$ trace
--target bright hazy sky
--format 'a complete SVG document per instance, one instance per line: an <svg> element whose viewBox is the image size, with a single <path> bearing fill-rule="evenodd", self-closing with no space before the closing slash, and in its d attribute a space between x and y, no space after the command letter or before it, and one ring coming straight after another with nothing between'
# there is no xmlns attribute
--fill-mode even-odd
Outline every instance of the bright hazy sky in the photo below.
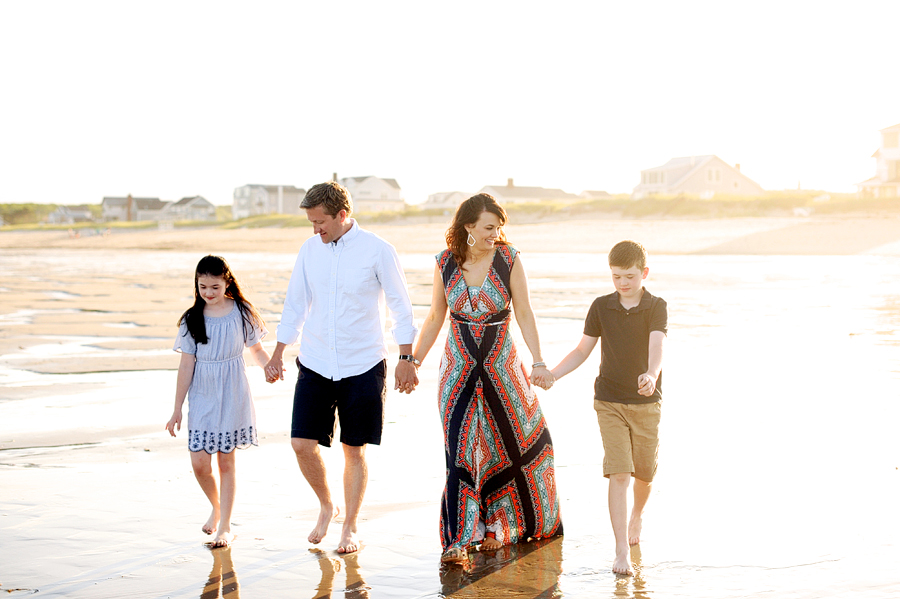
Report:
<svg viewBox="0 0 900 599"><path fill-rule="evenodd" d="M872 154L879 144L879 129L900 123L900 1L826 3L821 1L609 2L379 1L239 2L28 1L0 2L0 202L100 203L102 197L131 195L172 200L199 194L217 204L230 204L234 187L250 183L308 186L332 177L372 175L396 178L413 204L438 191L472 191L513 178L517 184L560 188L576 193L586 189L628 192L639 182L640 171L679 156L716 154L768 189L809 188L846 192L875 173Z"/></svg>

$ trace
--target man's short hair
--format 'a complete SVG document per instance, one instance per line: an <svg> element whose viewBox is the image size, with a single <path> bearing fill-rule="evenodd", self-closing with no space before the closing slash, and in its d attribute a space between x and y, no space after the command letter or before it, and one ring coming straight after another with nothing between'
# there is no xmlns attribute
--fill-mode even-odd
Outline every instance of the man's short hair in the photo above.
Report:
<svg viewBox="0 0 900 599"><path fill-rule="evenodd" d="M627 269L635 267L642 271L646 267L648 255L646 250L643 245L635 241L626 240L618 243L611 249L608 256L609 266Z"/></svg>
<svg viewBox="0 0 900 599"><path fill-rule="evenodd" d="M335 218L341 210L345 210L348 218L352 212L352 202L350 194L347 189L334 181L329 181L312 186L307 192L304 198L300 203L300 207L304 209L310 209L318 206L322 206L325 213Z"/></svg>

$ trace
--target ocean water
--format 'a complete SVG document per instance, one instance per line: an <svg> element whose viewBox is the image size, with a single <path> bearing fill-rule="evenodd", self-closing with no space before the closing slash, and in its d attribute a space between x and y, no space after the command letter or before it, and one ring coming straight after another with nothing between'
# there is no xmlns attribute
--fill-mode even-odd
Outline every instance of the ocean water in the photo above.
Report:
<svg viewBox="0 0 900 599"><path fill-rule="evenodd" d="M367 505L385 509L367 525L414 547L407 553L370 546L352 563L297 550L302 558L285 550L281 562L235 548L232 566L245 597L274 596L288 588L303 597L544 597L739 598L900 597L900 391L900 266L896 258L875 256L652 256L647 288L669 302L669 328L664 361L665 382L659 471L645 516L641 547L634 552L636 576L619 578L610 572L613 544L600 465L603 453L592 407L592 381L599 363L599 347L582 367L539 396L555 442L557 481L566 533L561 541L476 557L470 569L442 569L437 562L436 507L443 468L435 403L438 343L425 365L421 388L412 396L395 398L386 433L416 445L415 453L401 444L379 448L373 460ZM18 423L49 428L89 424L92 406L102 406L103 417L128 412L129 418L154 419L160 409L145 401L137 409L127 401L137 393L170 397L175 373L117 373L101 375L39 375L15 369L15 360L3 355L0 379L8 387L27 385L39 391L0 404L3 437ZM546 362L555 364L579 341L586 311L594 297L612 291L603 254L535 254L524 257ZM37 277L52 277L55 271L93 276L136 267L162 273L173 261L195 261L192 256L163 252L103 256L36 252L29 258ZM172 567L163 575L136 569L104 595L109 576L100 576L70 596L165 596L145 591L150 579L172 583ZM236 270L290 270L294 255L237 254L228 258ZM415 298L427 297L433 256L401 255ZM271 519L281 506L256 505L245 518L278 529ZM265 406L280 392L258 386L262 425L284 426L288 423L266 418ZM171 596L200 596L204 580L178 584ZM82 338L56 347L59 352L99 351ZM6 475L37 476L16 468L17 453L4 451ZM18 273L14 253L0 252L0 273ZM57 289L58 310L69 310L65 289ZM3 315L4 322L26 322L28 312ZM50 457L33 448L26 453L31 464ZM54 395L61 383L77 390L63 399ZM421 479L398 497L393 496L409 477ZM385 505L404 501L415 507L388 509ZM273 502L272 496L262 494L246 501ZM143 585L124 592L127 579ZM35 419L33 415L53 412L52 419ZM115 334L127 339L130 330L122 327ZM428 308L418 301L418 317Z"/></svg>

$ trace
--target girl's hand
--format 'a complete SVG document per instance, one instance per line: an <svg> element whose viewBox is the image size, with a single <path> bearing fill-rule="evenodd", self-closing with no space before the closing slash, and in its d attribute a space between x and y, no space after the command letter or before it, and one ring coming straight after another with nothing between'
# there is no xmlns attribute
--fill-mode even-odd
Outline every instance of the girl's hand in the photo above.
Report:
<svg viewBox="0 0 900 599"><path fill-rule="evenodd" d="M182 415L181 411L174 412L172 417L166 425L166 428L169 432L172 437L176 436L175 430L180 430L182 419Z"/></svg>

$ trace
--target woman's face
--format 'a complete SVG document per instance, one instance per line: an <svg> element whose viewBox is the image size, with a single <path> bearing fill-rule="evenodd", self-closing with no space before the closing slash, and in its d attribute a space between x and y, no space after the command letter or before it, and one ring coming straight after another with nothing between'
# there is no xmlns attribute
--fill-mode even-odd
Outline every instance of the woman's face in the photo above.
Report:
<svg viewBox="0 0 900 599"><path fill-rule="evenodd" d="M470 246L472 251L477 252L482 252L492 250L495 242L499 237L502 229L502 225L498 216L491 212L485 211L480 214L478 220L473 224L464 226L468 232L475 240L475 244Z"/></svg>

